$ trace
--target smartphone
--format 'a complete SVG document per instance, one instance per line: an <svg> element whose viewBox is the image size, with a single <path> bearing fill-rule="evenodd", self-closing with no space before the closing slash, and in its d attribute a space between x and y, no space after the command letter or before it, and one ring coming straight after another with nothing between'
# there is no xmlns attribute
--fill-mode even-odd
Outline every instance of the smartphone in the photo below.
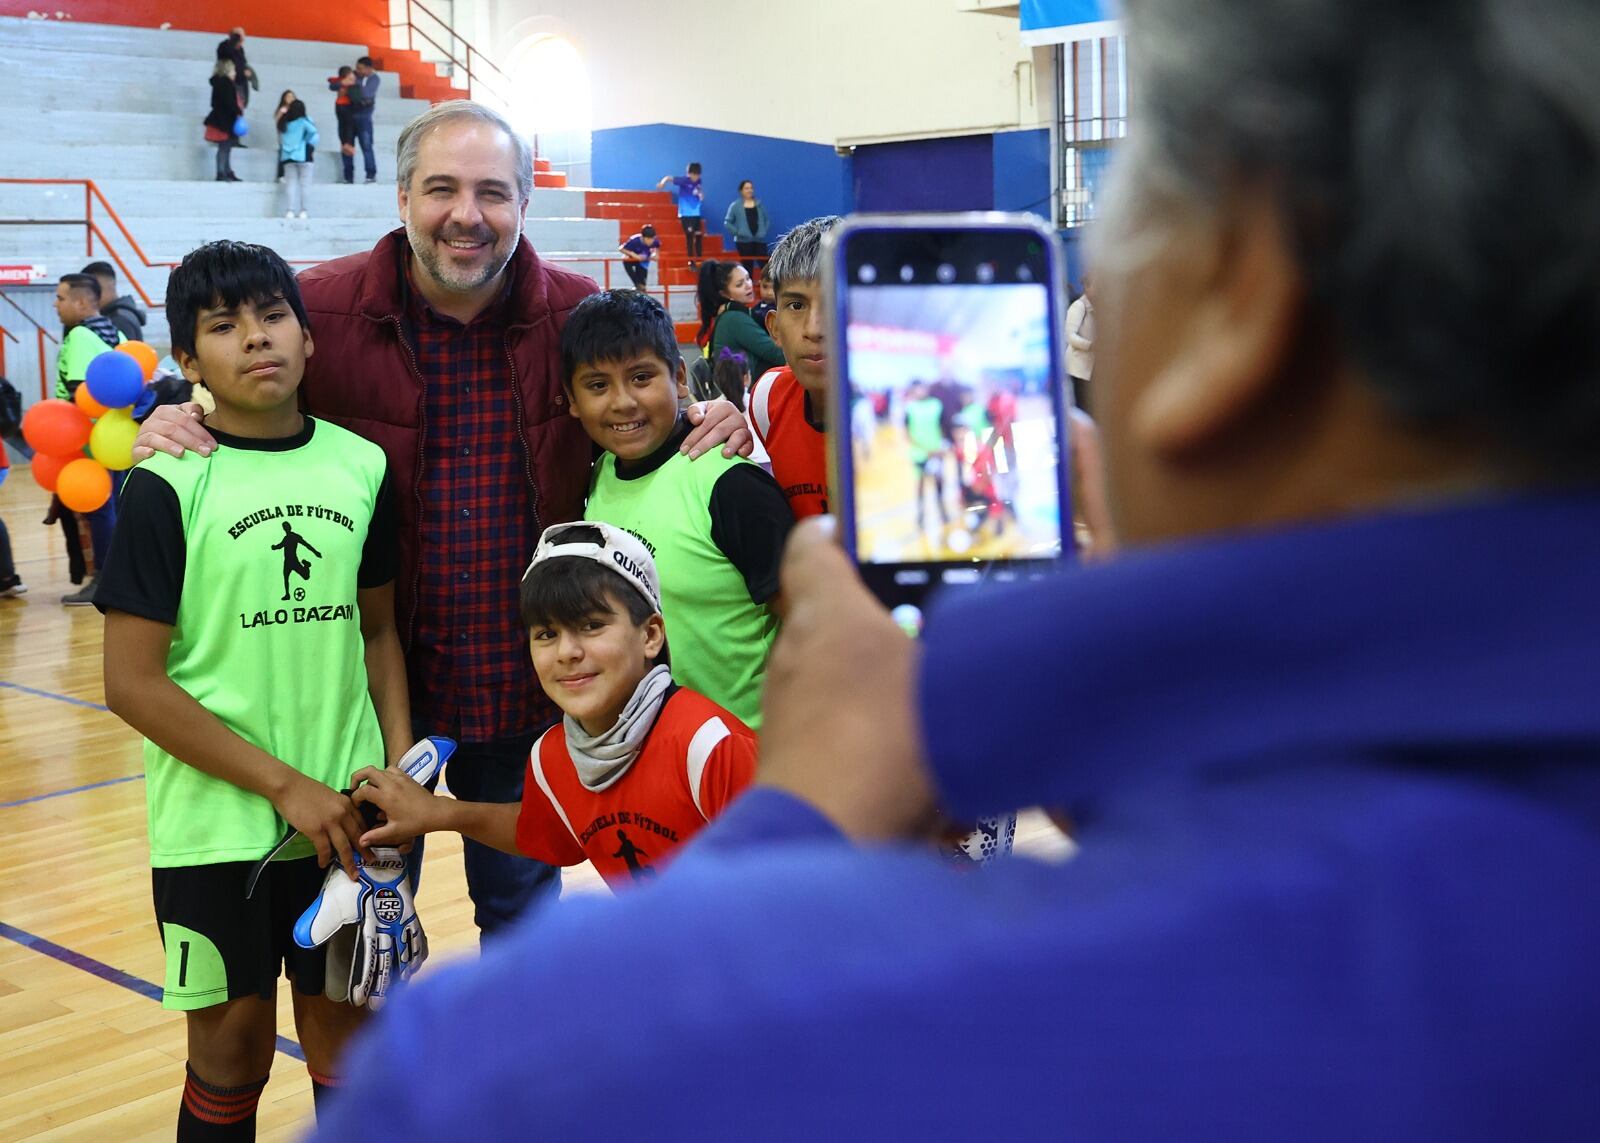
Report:
<svg viewBox="0 0 1600 1143"><path fill-rule="evenodd" d="M932 594L990 582L1036 577L1057 570L1074 552L1069 476L1064 328L1063 254L1058 237L1033 215L981 214L853 216L828 233L823 265L832 365L828 417L831 496L841 536L868 586L911 634L920 633L923 610Z"/></svg>

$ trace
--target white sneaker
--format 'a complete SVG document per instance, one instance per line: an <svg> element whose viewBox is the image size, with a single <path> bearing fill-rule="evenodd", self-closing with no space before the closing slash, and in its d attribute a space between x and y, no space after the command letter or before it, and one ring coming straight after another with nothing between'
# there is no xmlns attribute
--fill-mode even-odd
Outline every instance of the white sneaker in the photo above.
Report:
<svg viewBox="0 0 1600 1143"><path fill-rule="evenodd" d="M284 217L287 219L293 219L296 217L296 213L292 210L290 210L285 213Z"/></svg>
<svg viewBox="0 0 1600 1143"><path fill-rule="evenodd" d="M301 210L298 214L299 219L307 219L309 216L307 210Z"/></svg>

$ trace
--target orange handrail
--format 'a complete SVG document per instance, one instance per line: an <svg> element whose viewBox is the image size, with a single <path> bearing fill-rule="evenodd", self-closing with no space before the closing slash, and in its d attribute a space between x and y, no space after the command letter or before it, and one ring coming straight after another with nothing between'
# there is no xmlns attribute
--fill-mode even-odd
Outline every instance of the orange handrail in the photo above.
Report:
<svg viewBox="0 0 1600 1143"><path fill-rule="evenodd" d="M482 73L484 67L494 72L509 88L511 80L491 59L419 0L407 0L405 19L397 23L384 24L386 28L404 27L408 32L407 43L408 50L415 51L414 37L419 36L441 53L449 63L465 72L467 77L467 97L474 98L474 84L485 87L502 102L507 101L507 93L499 90ZM449 39L451 47L445 47L420 27L412 17L412 7L417 8L437 25ZM465 60L458 59L453 48L458 40L465 49ZM474 54L478 57L480 68L474 71L473 62Z"/></svg>
<svg viewBox="0 0 1600 1143"><path fill-rule="evenodd" d="M49 395L48 375L46 366L47 358L47 350L45 344L47 338L54 343L60 341L13 300L5 290L0 289L0 301L4 301L19 313L36 329L37 352L41 400ZM19 340L7 332L14 342Z"/></svg>
<svg viewBox="0 0 1600 1143"><path fill-rule="evenodd" d="M163 308L165 303L154 300L95 220L94 208L97 201L129 244L143 266L147 268L175 268L179 262L151 260L131 231L94 180L89 179L37 178L0 178L0 184L37 185L80 185L84 187L84 219L50 220L36 220L42 222L63 221L85 226L86 256L95 256L95 242L96 238L148 308ZM289 260L291 265L318 265L324 260L316 259Z"/></svg>

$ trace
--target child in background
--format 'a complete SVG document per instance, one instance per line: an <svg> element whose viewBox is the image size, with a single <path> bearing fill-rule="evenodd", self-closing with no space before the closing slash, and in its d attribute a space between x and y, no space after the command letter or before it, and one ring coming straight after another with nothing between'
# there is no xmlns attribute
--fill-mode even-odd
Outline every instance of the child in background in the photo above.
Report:
<svg viewBox="0 0 1600 1143"><path fill-rule="evenodd" d="M337 134L340 144L341 166L341 181L346 184L354 184L354 161L356 137L350 89L356 81L354 67L346 65L339 68L336 76L327 78L328 88L336 94L335 109Z"/></svg>
<svg viewBox="0 0 1600 1143"><path fill-rule="evenodd" d="M827 373L823 302L819 265L822 236L839 221L836 215L814 218L792 229L775 247L762 278L772 286L778 306L766 319L767 328L786 358L787 366L768 371L760 377L751 393L750 420L771 461L773 473L797 519L828 512L826 443Z"/></svg>
<svg viewBox="0 0 1600 1143"><path fill-rule="evenodd" d="M653 255L659 250L661 244L653 225L647 224L621 244L619 250L623 256L623 268L637 290L645 290L648 283L649 269Z"/></svg>
<svg viewBox="0 0 1600 1143"><path fill-rule="evenodd" d="M14 598L26 593L27 588L16 571L8 532L3 520L0 518L0 598ZM4 443L0 440L0 486L3 486L10 473L9 458Z"/></svg>
<svg viewBox="0 0 1600 1143"><path fill-rule="evenodd" d="M295 921L324 888L324 866L337 859L354 878L361 819L344 789L355 770L399 759L411 737L406 675L392 607L399 543L391 483L383 450L340 427L301 414L296 397L313 344L294 274L273 251L246 243L214 242L191 252L168 280L166 300L174 352L191 382L204 382L217 403L205 423L219 445L210 455L157 453L132 469L120 502L125 524L115 535L95 603L104 611L105 698L111 710L143 735L155 912L166 955L163 1006L186 1012L189 1059L176 1136L181 1140L254 1138L256 1109L275 1055L277 979L284 969L293 983L296 1027L319 1105L333 1086L340 1051L364 1011L326 997L327 949L301 949L291 938ZM245 893L258 860L279 846L288 825L302 833L265 866L252 896Z"/></svg>
<svg viewBox="0 0 1600 1143"><path fill-rule="evenodd" d="M55 307L64 329L57 357L56 399L71 400L78 386L84 382L90 362L127 340L99 310L103 292L98 280L89 274L63 274L56 290ZM82 587L61 597L63 606L92 606L101 565L107 557L116 518L116 499L124 474L112 472L112 497L100 507L81 516L90 536L94 570ZM59 522L65 535L73 584L81 583L87 573L83 556L79 516L62 505L58 497L53 497L47 522Z"/></svg>
<svg viewBox="0 0 1600 1143"><path fill-rule="evenodd" d="M655 566L643 542L604 523L573 523L547 528L522 583L520 611L529 630L532 659L543 689L564 712L563 722L544 734L532 749L521 805L465 802L435 796L398 771L362 771L354 799L381 809L388 822L363 836L362 845L395 845L423 832L454 831L501 850L563 867L589 861L614 890L655 876L664 858L724 809L754 777L756 736L726 709L673 681Z"/></svg>
<svg viewBox="0 0 1600 1143"><path fill-rule="evenodd" d="M280 160L286 172L288 196L288 207L285 218L308 218L307 200L314 173L314 147L319 141L319 133L309 117L304 102L296 99L289 106L284 113L280 146Z"/></svg>
<svg viewBox="0 0 1600 1143"><path fill-rule="evenodd" d="M573 310L561 334L563 374L572 413L604 453L596 463L584 519L621 527L642 540L659 568L664 616L672 637L675 678L730 711L749 726L759 727L761 682L777 623L775 610L781 554L794 519L772 477L744 458L725 458L716 449L694 461L677 451L690 426L679 412L679 400L686 396L685 371L671 319L653 298L629 289L592 294Z"/></svg>
<svg viewBox="0 0 1600 1143"><path fill-rule="evenodd" d="M701 163L689 162L684 176L665 176L658 182L657 189L663 189L670 185L674 188L679 220L685 235L690 268L695 268L703 253L703 207L704 193L701 176Z"/></svg>

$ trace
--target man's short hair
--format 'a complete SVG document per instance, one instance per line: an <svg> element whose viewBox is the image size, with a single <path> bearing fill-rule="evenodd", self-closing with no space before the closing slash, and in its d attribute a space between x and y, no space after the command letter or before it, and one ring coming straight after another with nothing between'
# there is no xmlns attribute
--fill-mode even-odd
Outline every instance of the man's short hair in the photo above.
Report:
<svg viewBox="0 0 1600 1143"><path fill-rule="evenodd" d="M357 60L357 64L361 66L366 66L370 68L375 68L376 66L372 57L368 56L362 56Z"/></svg>
<svg viewBox="0 0 1600 1143"><path fill-rule="evenodd" d="M68 286L71 291L88 295L98 304L102 299L102 288L98 279L87 273L71 273L60 276L59 282Z"/></svg>
<svg viewBox="0 0 1600 1143"><path fill-rule="evenodd" d="M409 191L416 168L421 139L430 130L445 123L461 120L472 120L489 125L505 133L514 144L517 184L520 202L526 203L530 199L533 186L533 154L531 146L502 115L490 108L469 100L459 99L439 103L416 117L401 131L397 146L397 180L401 189Z"/></svg>
<svg viewBox="0 0 1600 1143"><path fill-rule="evenodd" d="M80 272L85 274L108 279L115 283L117 276L115 269L110 263L103 261L95 261L84 266Z"/></svg>
<svg viewBox="0 0 1600 1143"><path fill-rule="evenodd" d="M674 324L664 308L649 295L633 289L614 289L590 295L574 308L562 330L561 349L564 384L570 387L578 368L600 361L620 361L642 352L654 353L675 371L681 360Z"/></svg>
<svg viewBox="0 0 1600 1143"><path fill-rule="evenodd" d="M1591 0L1488 0L1478 3L1374 3L1326 0L1267 5L1248 0L1127 0L1123 5L1140 120L1120 158L1093 241L1095 266L1130 265L1150 243L1182 240L1167 229L1224 215L1250 189L1267 189L1321 321L1392 415L1414 429L1480 440L1542 468L1600 469L1600 207L1600 7Z"/></svg>
<svg viewBox="0 0 1600 1143"><path fill-rule="evenodd" d="M195 352L198 317L201 311L216 307L235 308L247 303L263 306L281 299L289 305L304 330L311 328L294 273L276 252L264 246L221 239L204 245L188 253L167 281L166 303L172 348L192 356Z"/></svg>
<svg viewBox="0 0 1600 1143"><path fill-rule="evenodd" d="M815 217L798 225L783 236L774 248L766 266L765 277L772 281L775 293L781 293L785 284L815 281L820 277L820 252L823 235L841 220L837 215Z"/></svg>

